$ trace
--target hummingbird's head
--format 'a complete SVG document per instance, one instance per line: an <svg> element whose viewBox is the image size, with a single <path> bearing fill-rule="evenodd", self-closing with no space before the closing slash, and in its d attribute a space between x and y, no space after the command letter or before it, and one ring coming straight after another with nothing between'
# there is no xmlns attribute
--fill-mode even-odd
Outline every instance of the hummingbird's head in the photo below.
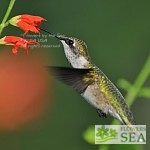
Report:
<svg viewBox="0 0 150 150"><path fill-rule="evenodd" d="M62 42L64 49L65 54L68 60L74 68L89 68L90 64L91 64L90 62L90 58L88 52L87 46L86 43L81 40L76 38L68 37L60 35L53 35Z"/></svg>

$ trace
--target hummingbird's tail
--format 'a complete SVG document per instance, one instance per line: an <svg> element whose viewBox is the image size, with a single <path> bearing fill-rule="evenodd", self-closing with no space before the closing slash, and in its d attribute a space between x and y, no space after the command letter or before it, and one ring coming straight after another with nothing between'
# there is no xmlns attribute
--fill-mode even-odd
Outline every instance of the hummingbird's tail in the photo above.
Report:
<svg viewBox="0 0 150 150"><path fill-rule="evenodd" d="M136 125L136 123L134 119L133 115L127 104L125 102L125 100L123 106L122 105L123 110L120 111L120 114L118 111L119 117L116 119L118 119L125 125Z"/></svg>
<svg viewBox="0 0 150 150"><path fill-rule="evenodd" d="M125 125L136 125L136 123L133 118L134 117L130 118L126 117L123 119L122 118L122 123Z"/></svg>

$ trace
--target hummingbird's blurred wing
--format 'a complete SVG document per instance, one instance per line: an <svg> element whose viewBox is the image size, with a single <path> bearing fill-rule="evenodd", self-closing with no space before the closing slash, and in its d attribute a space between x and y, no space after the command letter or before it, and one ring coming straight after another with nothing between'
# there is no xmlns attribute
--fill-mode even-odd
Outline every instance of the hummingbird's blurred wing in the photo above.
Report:
<svg viewBox="0 0 150 150"><path fill-rule="evenodd" d="M77 69L73 68L61 67L54 67L48 66L48 68L47 66L48 70L64 83L73 87L76 91L80 93L80 94L84 92L88 86L88 85L92 83L92 81L86 82L83 81L85 75L86 77L86 73L87 74L93 69Z"/></svg>

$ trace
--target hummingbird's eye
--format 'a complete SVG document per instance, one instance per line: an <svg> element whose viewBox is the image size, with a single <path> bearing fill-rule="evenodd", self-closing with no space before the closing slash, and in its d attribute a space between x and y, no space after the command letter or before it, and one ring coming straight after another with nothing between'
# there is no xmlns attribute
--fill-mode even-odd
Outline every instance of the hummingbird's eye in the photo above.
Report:
<svg viewBox="0 0 150 150"><path fill-rule="evenodd" d="M66 42L66 44L71 46L72 45L74 44L73 40L68 39L64 41Z"/></svg>
<svg viewBox="0 0 150 150"><path fill-rule="evenodd" d="M69 45L73 45L74 42L71 40L69 40Z"/></svg>

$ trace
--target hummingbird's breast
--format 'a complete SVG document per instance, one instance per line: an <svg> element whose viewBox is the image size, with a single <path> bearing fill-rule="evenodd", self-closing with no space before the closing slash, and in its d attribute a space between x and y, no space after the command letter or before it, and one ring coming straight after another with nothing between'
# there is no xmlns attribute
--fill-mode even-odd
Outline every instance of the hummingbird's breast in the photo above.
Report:
<svg viewBox="0 0 150 150"><path fill-rule="evenodd" d="M86 89L84 93L82 95L87 101L88 102L95 107L95 108L100 109L107 114L108 114L109 108L110 110L109 103L109 102L105 97L100 91L99 83L94 83L90 85L86 88Z"/></svg>

